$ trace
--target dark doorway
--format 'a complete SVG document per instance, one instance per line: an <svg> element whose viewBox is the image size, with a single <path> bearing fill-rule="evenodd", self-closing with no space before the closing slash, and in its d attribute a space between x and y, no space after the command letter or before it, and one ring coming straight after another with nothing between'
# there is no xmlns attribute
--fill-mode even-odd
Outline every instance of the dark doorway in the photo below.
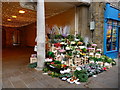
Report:
<svg viewBox="0 0 120 90"><path fill-rule="evenodd" d="M2 30L2 47L5 48L6 46L6 32L3 28Z"/></svg>

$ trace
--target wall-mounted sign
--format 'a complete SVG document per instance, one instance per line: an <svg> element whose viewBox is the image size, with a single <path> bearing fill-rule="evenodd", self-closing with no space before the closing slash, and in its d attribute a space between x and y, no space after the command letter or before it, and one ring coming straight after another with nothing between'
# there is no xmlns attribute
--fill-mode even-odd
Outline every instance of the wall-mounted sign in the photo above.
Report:
<svg viewBox="0 0 120 90"><path fill-rule="evenodd" d="M90 23L90 30L94 30L95 28L95 23L96 22L92 21Z"/></svg>

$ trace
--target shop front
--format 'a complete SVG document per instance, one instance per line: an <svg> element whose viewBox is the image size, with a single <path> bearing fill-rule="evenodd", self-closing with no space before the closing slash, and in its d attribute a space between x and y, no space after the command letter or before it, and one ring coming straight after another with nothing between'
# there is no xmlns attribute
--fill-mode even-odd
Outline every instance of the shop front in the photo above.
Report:
<svg viewBox="0 0 120 90"><path fill-rule="evenodd" d="M120 12L119 14L120 10L117 9L112 6L108 3L106 5L106 9L104 15L104 54L109 57L113 58L117 58L119 50L119 37L120 23Z"/></svg>

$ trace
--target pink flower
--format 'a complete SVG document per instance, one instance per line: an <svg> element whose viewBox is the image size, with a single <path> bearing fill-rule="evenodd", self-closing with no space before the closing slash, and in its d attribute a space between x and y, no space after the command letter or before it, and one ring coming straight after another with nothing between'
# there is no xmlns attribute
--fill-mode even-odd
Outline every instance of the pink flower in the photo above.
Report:
<svg viewBox="0 0 120 90"><path fill-rule="evenodd" d="M93 48L86 48L89 50L95 49Z"/></svg>
<svg viewBox="0 0 120 90"><path fill-rule="evenodd" d="M61 52L61 53L66 51L63 49L62 49L58 51Z"/></svg>
<svg viewBox="0 0 120 90"><path fill-rule="evenodd" d="M56 49L56 50L60 50L62 48L59 47L57 48Z"/></svg>
<svg viewBox="0 0 120 90"><path fill-rule="evenodd" d="M52 64L54 64L54 62L49 63Z"/></svg>
<svg viewBox="0 0 120 90"><path fill-rule="evenodd" d="M92 46L97 46L97 44L92 44Z"/></svg>

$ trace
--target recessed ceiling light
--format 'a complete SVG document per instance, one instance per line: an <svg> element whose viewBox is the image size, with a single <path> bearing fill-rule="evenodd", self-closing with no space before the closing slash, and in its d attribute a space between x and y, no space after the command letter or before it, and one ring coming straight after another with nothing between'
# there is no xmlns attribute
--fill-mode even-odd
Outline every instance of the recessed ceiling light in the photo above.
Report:
<svg viewBox="0 0 120 90"><path fill-rule="evenodd" d="M12 16L12 18L17 18L17 16Z"/></svg>
<svg viewBox="0 0 120 90"><path fill-rule="evenodd" d="M7 21L11 21L11 19L7 19Z"/></svg>
<svg viewBox="0 0 120 90"><path fill-rule="evenodd" d="M19 13L25 13L25 11L23 10L19 10Z"/></svg>

